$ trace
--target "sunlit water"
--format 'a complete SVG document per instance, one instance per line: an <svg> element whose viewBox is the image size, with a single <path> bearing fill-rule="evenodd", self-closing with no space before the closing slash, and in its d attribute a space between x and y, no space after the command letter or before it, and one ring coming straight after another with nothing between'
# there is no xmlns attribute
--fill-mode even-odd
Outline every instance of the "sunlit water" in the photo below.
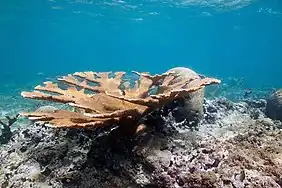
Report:
<svg viewBox="0 0 282 188"><path fill-rule="evenodd" d="M242 88L275 88L282 86L282 0L167 0L127 1L54 0L10 0L0 2L0 57L1 67L0 82L1 86L0 91L2 95L19 95L20 91L33 86L56 76L79 71L91 70L96 71L122 70L127 71L133 70L159 73L176 66L184 66L189 67L200 73L226 80L235 78L243 80Z"/></svg>

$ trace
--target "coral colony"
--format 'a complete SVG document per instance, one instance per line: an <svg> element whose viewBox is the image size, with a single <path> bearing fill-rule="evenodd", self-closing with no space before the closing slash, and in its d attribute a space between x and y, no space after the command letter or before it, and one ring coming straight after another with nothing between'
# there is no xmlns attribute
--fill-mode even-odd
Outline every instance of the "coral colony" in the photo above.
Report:
<svg viewBox="0 0 282 188"><path fill-rule="evenodd" d="M133 133L139 131L144 125L142 121L142 117L160 107L176 99L180 98L205 87L207 85L220 83L220 80L212 78L193 76L183 79L178 79L182 76L174 72L166 73L159 75L151 75L147 73L132 72L139 77L135 80L131 80L125 79L125 72L98 72L78 72L58 78L58 83L44 82L44 86L36 86L35 91L29 92L22 92L22 96L26 98L44 100L68 104L76 109L75 111L67 110L57 110L49 112L42 112L20 113L33 121L47 123L54 127L82 128L101 127L109 126L115 124L122 126L131 126Z"/></svg>

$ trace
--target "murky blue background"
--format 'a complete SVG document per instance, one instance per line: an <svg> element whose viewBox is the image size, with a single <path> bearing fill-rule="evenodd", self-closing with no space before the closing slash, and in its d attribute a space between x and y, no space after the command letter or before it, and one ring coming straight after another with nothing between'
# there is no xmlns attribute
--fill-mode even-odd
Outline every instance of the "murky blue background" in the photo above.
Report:
<svg viewBox="0 0 282 188"><path fill-rule="evenodd" d="M226 79L230 77L244 77L246 87L282 87L282 0L224 0L220 3L214 0L206 1L202 0L174 1L121 1L53 0L2 0L0 4L0 59L1 65L0 84L2 92L11 93L17 89L44 81L48 77L79 71L91 70L95 71L126 70L149 71L153 73L159 73L175 66L186 66L206 75Z"/></svg>

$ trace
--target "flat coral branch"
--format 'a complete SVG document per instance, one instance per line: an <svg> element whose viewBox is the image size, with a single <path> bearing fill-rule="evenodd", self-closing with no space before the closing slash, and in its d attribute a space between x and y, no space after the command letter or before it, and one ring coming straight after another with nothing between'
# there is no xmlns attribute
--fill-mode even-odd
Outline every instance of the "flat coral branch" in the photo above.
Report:
<svg viewBox="0 0 282 188"><path fill-rule="evenodd" d="M89 127L98 127L102 126L102 127L118 123L119 118L102 118L90 117L83 114L69 111L65 110L56 110L58 111L50 112L41 112L23 113L19 114L27 117L31 120L39 122L47 122L51 126L63 128L64 127L80 128L80 127L84 128Z"/></svg>
<svg viewBox="0 0 282 188"><path fill-rule="evenodd" d="M54 112L43 112L21 113L21 115L25 116L34 121L40 121L49 123L56 127L93 127L106 126L111 124L125 122L126 118L129 121L135 120L137 122L142 116L171 101L189 94L202 88L207 85L220 83L219 80L212 78L193 77L189 79L179 79L180 75L173 73L166 73L159 75L151 75L147 73L132 72L139 76L139 79L134 81L134 85L131 87L131 82L124 79L125 72L99 72L78 72L64 76L57 80L61 83L44 82L44 86L36 86L34 92L22 92L22 96L27 98L52 101L66 104L82 110L78 112L73 112L65 110L57 110Z"/></svg>

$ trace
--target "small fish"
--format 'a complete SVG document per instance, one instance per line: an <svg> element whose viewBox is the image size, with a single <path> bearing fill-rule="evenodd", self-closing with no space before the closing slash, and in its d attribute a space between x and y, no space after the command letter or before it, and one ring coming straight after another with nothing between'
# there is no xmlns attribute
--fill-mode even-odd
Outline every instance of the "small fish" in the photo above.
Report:
<svg viewBox="0 0 282 188"><path fill-rule="evenodd" d="M202 74L198 74L202 80L203 79L207 77L206 76Z"/></svg>
<svg viewBox="0 0 282 188"><path fill-rule="evenodd" d="M249 97L252 93L252 90L250 89L245 89L244 94L244 98L245 98Z"/></svg>

